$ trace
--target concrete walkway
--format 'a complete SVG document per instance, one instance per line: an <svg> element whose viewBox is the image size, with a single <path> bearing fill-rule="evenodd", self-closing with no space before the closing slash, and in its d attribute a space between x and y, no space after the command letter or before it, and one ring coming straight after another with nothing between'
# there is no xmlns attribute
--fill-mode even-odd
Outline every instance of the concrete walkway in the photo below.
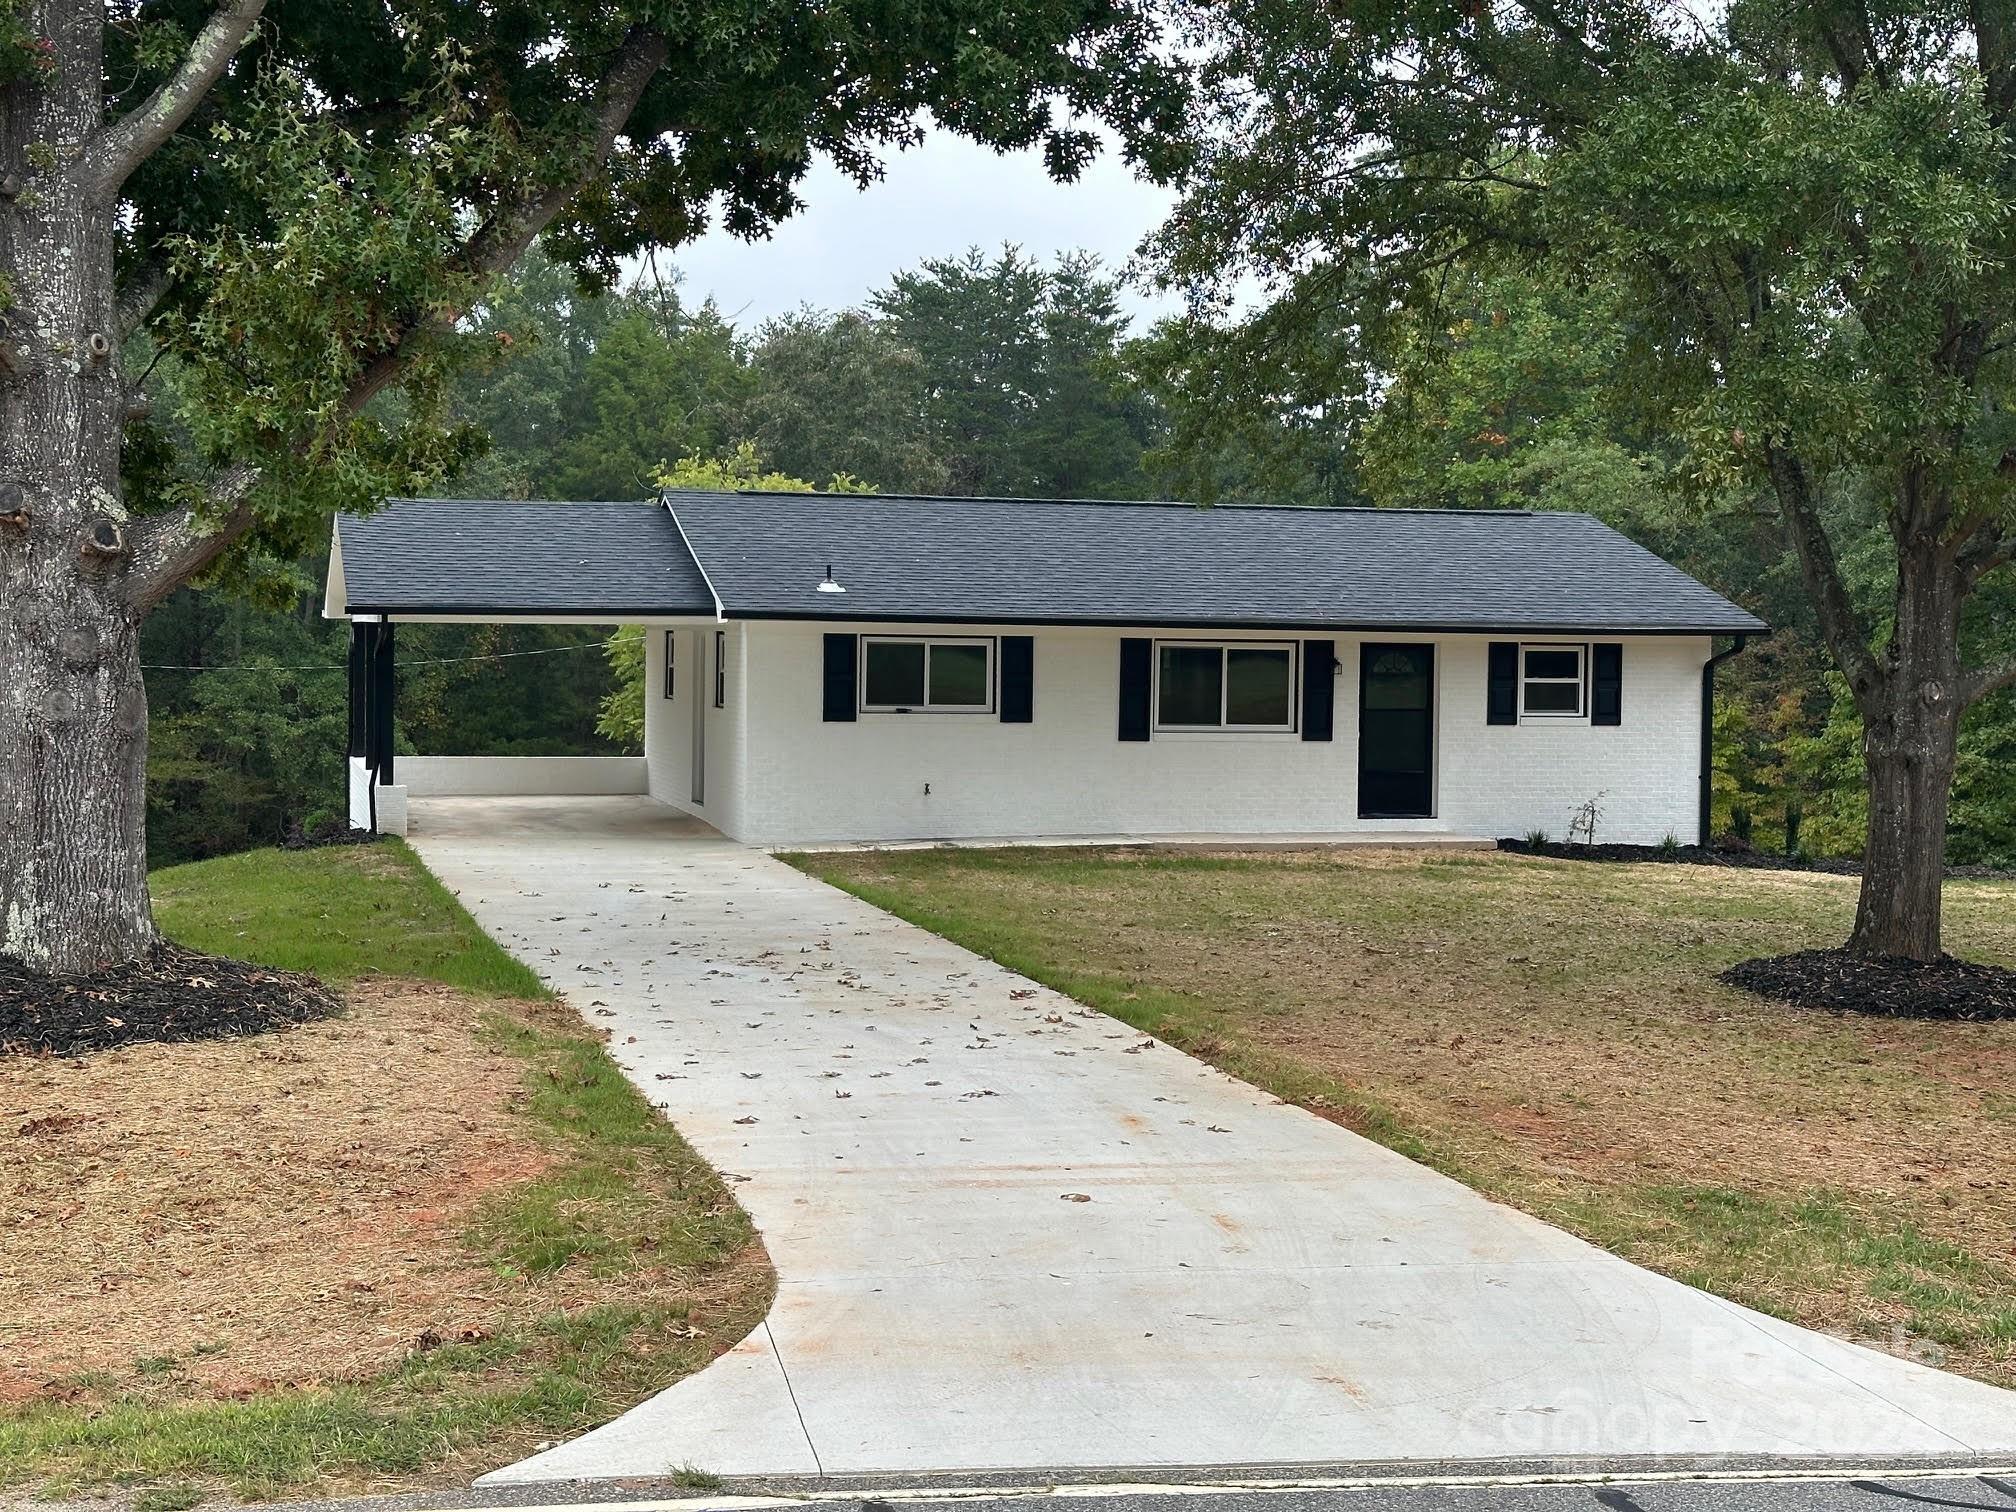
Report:
<svg viewBox="0 0 2016 1512"><path fill-rule="evenodd" d="M497 1481L656 1475L686 1464L721 1474L1644 1456L2016 1455L2016 1395L1780 1323L1641 1270L1271 1097L643 799L469 799L418 803L413 844L488 930L609 1031L617 1060L735 1186L763 1233L781 1282L771 1319L713 1365L599 1430L485 1479Z"/></svg>

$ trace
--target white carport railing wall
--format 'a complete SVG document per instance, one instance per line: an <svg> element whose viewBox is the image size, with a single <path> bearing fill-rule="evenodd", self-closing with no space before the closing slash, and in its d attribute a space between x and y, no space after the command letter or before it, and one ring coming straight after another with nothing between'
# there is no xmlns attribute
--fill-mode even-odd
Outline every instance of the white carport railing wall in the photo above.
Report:
<svg viewBox="0 0 2016 1512"><path fill-rule="evenodd" d="M396 665L394 624L383 616L352 615L352 635L349 656L348 813L351 828L398 835L408 832L408 798L467 796L598 796L640 794L647 792L647 767L643 756L508 756L408 755L395 759Z"/></svg>

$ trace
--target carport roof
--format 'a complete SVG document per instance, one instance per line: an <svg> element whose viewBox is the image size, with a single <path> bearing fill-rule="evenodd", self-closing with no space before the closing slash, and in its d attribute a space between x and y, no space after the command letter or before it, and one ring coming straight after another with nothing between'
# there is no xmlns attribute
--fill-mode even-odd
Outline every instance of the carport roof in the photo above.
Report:
<svg viewBox="0 0 2016 1512"><path fill-rule="evenodd" d="M332 613L500 616L653 616L715 613L713 597L668 512L654 501L578 502L394 499L372 515L337 517L335 546L337 571L332 571Z"/></svg>
<svg viewBox="0 0 2016 1512"><path fill-rule="evenodd" d="M633 616L715 614L744 619L1565 633L1742 634L1764 631L1764 623L1590 515L1551 511L1380 510L790 493L671 491L660 504L394 500L381 513L338 522L344 613L471 613ZM819 590L829 571L845 593Z"/></svg>

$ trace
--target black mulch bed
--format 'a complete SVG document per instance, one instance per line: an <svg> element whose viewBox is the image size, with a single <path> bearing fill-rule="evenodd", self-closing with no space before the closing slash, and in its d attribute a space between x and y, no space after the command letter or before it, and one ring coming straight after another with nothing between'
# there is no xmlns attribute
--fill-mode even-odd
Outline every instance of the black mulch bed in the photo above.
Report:
<svg viewBox="0 0 2016 1512"><path fill-rule="evenodd" d="M1723 982L1773 1000L1809 1007L1895 1018L1982 1021L2016 1019L2016 970L1960 960L1947 955L1932 964L1899 957L1859 957L1838 949L1822 949L1744 961L1718 974Z"/></svg>
<svg viewBox="0 0 2016 1512"><path fill-rule="evenodd" d="M0 1054L77 1054L131 1044L237 1037L331 1016L341 1010L340 999L314 977L192 952L163 942L142 962L78 977L52 978L32 974L16 960L0 957Z"/></svg>
<svg viewBox="0 0 2016 1512"><path fill-rule="evenodd" d="M1861 861L1851 858L1811 858L1760 851L1737 842L1707 846L1685 845L1674 847L1616 843L1586 844L1551 841L1538 844L1509 836L1496 842L1500 851L1548 858L1594 862L1694 864L1751 869L1789 870L1838 875L1860 876ZM2016 880L2016 870L1975 865L1947 867L1948 878L1975 880Z"/></svg>

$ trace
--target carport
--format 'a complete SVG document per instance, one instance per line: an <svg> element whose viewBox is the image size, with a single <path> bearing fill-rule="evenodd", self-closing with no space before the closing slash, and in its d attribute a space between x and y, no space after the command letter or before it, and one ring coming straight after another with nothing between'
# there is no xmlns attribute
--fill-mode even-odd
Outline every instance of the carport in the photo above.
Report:
<svg viewBox="0 0 2016 1512"><path fill-rule="evenodd" d="M394 749L398 670L397 631L400 624L478 624L615 628L635 624L659 631L716 624L719 610L667 512L655 501L532 503L522 501L426 500L366 517L340 517L335 524L323 615L349 620L348 814L353 828L406 834L412 801L434 797L642 795L648 789L645 762L641 756L473 756L449 752L398 756ZM596 603L580 603L579 584L596 583Z"/></svg>

